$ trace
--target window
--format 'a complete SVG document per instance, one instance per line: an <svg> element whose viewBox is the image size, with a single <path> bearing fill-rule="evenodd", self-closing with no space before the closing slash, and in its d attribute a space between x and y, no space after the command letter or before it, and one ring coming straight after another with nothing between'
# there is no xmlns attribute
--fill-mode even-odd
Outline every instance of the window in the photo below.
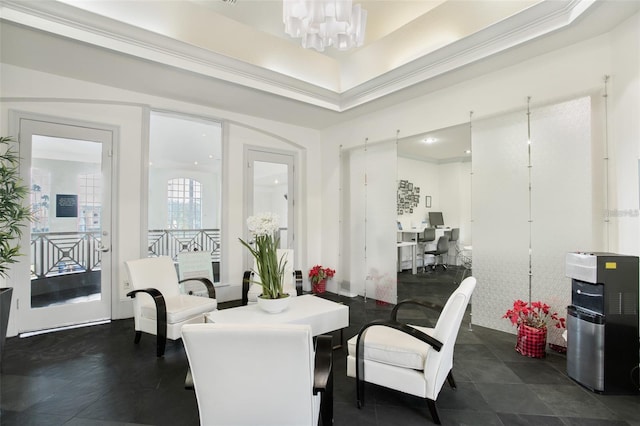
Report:
<svg viewBox="0 0 640 426"><path fill-rule="evenodd" d="M148 256L170 256L175 260L180 253L188 251L203 251L211 254L214 281L219 282L221 247L221 226L222 138L222 127L221 123L203 118L156 111L150 111L150 124L148 168L148 223L146 251Z"/></svg>
<svg viewBox="0 0 640 426"><path fill-rule="evenodd" d="M185 178L175 178L168 181L167 197L168 209L168 229L200 229L202 221L202 192L200 182L193 179Z"/></svg>
<svg viewBox="0 0 640 426"><path fill-rule="evenodd" d="M101 216L101 174L85 174L78 176L78 204L79 208L78 215L78 231L89 231L100 230L101 224L100 216Z"/></svg>

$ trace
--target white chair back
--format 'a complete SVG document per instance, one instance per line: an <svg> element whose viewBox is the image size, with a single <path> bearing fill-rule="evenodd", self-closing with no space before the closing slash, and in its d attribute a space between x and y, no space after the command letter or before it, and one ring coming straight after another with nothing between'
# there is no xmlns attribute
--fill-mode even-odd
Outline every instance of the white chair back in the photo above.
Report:
<svg viewBox="0 0 640 426"><path fill-rule="evenodd" d="M130 260L125 262L130 285L133 290L148 288L156 288L166 297L174 296L180 294L180 290L178 282L177 273L173 262L171 258L166 256ZM141 316L140 310L143 305L153 303L152 297L148 294L140 293L133 300L133 304L135 313L134 317L137 322Z"/></svg>
<svg viewBox="0 0 640 426"><path fill-rule="evenodd" d="M182 327L182 335L192 374L202 425L263 425L316 425L319 408L319 398L312 395L314 375L314 358L311 328L307 325L281 324L211 324L189 324Z"/></svg>
<svg viewBox="0 0 640 426"><path fill-rule="evenodd" d="M180 294L177 272L172 259L167 256L160 256L127 261L126 264L131 286L134 289L138 289L151 287L157 289L166 297L174 296Z"/></svg>
<svg viewBox="0 0 640 426"><path fill-rule="evenodd" d="M428 352L425 364L430 366L425 369L426 384L430 385L429 398L435 400L442 386L453 366L453 356L455 343L465 311L476 285L476 278L472 277L467 277L452 294L445 305L439 317L433 333L433 337L444 344L439 352L431 349ZM434 368L434 364L439 364L439 368Z"/></svg>

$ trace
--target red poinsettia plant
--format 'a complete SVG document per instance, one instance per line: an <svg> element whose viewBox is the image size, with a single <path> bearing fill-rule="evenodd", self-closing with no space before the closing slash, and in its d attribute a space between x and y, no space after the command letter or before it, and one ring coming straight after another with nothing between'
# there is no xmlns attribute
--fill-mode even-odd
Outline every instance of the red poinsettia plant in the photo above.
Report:
<svg viewBox="0 0 640 426"><path fill-rule="evenodd" d="M308 277L313 284L317 284L321 281L325 280L334 276L336 271L330 268L324 268L320 265L316 265L310 269Z"/></svg>
<svg viewBox="0 0 640 426"><path fill-rule="evenodd" d="M516 300L513 305L513 308L508 310L502 318L506 318L510 320L512 324L518 326L522 324L539 329L546 328L550 320L554 323L556 328L565 328L565 318L559 317L557 312L551 312L550 306L540 301L527 303L521 300Z"/></svg>

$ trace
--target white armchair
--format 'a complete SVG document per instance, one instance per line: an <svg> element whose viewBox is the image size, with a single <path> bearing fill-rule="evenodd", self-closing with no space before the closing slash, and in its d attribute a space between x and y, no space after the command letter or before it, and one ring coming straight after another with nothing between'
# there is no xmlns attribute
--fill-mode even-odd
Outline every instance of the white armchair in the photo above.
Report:
<svg viewBox="0 0 640 426"><path fill-rule="evenodd" d="M181 329L184 324L204 321L203 314L217 309L217 304L214 285L208 278L201 278L197 279L205 285L209 294L209 298L180 294L179 282L174 264L170 257L163 256L133 260L125 262L132 290L126 296L133 298L135 330L135 344L139 343L142 331L157 336L157 356L161 358L164 354L167 338L174 340L181 338Z"/></svg>
<svg viewBox="0 0 640 426"><path fill-rule="evenodd" d="M287 249L277 249L277 258L280 259L284 256L287 261L284 272L283 283L283 290L291 296L296 296L302 294L302 283L303 279L301 270L293 270L293 250ZM258 283L260 278L254 271L258 269L254 261L253 270L245 271L243 276L242 305L246 305L250 303L257 303L257 297L262 294L262 286Z"/></svg>
<svg viewBox="0 0 640 426"><path fill-rule="evenodd" d="M407 305L415 305L433 309L433 305L415 300L409 300L398 303L392 311L391 320L378 320L367 324L360 330L359 334L348 341L347 375L357 379L357 403L360 409L364 404L364 381L427 399L428 407L434 422L441 424L435 403L445 380L455 389L455 382L452 374L454 346L464 313L476 284L476 278L468 277L459 286L449 298L441 312L435 328L408 325L397 321L398 310Z"/></svg>
<svg viewBox="0 0 640 426"><path fill-rule="evenodd" d="M322 425L330 426L333 422L332 336L318 336L315 354L312 339L312 331L310 325L288 324L208 324L186 324L182 330L183 340L190 367L191 376L197 399L201 425L213 426L254 425L268 426L315 425L322 416Z"/></svg>

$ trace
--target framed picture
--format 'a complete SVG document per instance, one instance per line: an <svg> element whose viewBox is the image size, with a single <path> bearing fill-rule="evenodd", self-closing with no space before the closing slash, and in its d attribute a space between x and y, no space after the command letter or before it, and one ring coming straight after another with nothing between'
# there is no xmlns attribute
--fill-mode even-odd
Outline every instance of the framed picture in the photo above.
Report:
<svg viewBox="0 0 640 426"><path fill-rule="evenodd" d="M432 204L431 196L425 196L425 203L427 208L431 208Z"/></svg>
<svg viewBox="0 0 640 426"><path fill-rule="evenodd" d="M78 215L78 196L70 194L56 194L56 217L66 217L64 218L77 217Z"/></svg>

